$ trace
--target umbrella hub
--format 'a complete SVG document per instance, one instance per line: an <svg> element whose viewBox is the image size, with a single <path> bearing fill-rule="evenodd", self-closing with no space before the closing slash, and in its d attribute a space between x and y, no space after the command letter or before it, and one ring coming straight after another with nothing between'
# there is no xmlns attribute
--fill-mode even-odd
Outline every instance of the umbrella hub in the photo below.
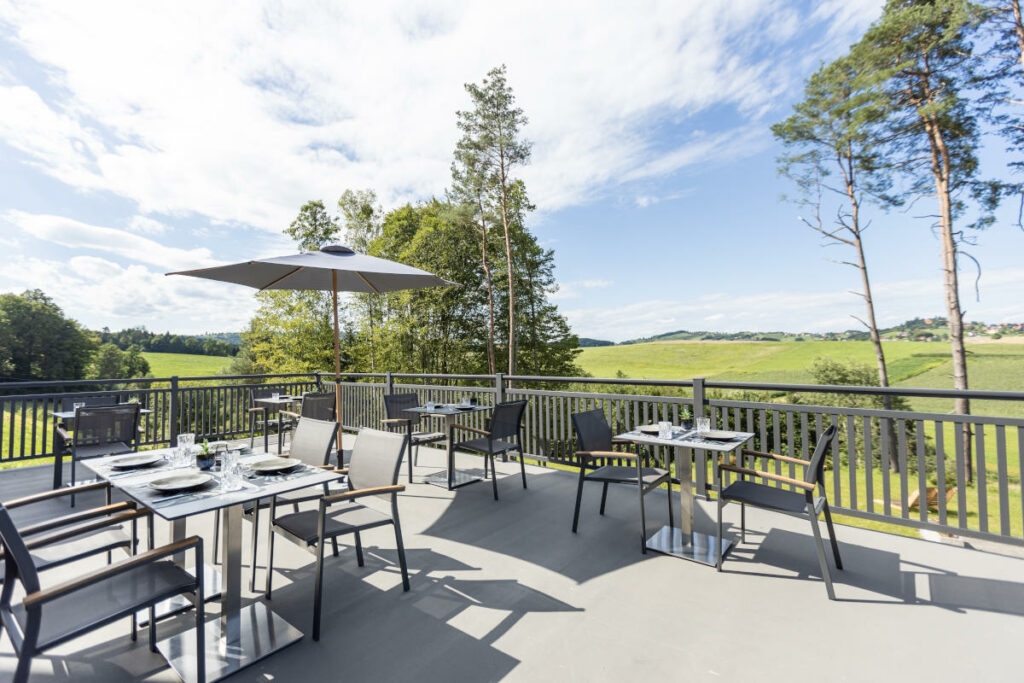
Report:
<svg viewBox="0 0 1024 683"><path fill-rule="evenodd" d="M356 253L354 250L347 246L339 244L329 244L320 248L320 251L325 253L340 254L352 254Z"/></svg>

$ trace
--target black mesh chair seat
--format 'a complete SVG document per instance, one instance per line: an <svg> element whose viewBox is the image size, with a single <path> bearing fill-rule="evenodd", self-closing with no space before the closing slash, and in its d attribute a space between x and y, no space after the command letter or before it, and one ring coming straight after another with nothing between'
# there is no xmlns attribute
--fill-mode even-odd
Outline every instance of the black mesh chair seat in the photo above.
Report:
<svg viewBox="0 0 1024 683"><path fill-rule="evenodd" d="M455 449L462 449L490 455L497 455L512 450L518 450L518 445L514 443L501 440L495 440L491 441L483 437L456 443Z"/></svg>
<svg viewBox="0 0 1024 683"><path fill-rule="evenodd" d="M598 468L585 475L585 480L590 480L614 483L637 483L638 479L636 466L619 466L607 465ZM667 470L656 468L645 467L640 469L640 478L646 486L656 483L660 483L670 474Z"/></svg>
<svg viewBox="0 0 1024 683"><path fill-rule="evenodd" d="M333 511L325 520L325 537L329 538L365 530L393 523L391 516L358 504L349 504ZM319 512L314 509L277 517L274 526L309 545L313 545L319 542L318 529Z"/></svg>
<svg viewBox="0 0 1024 683"><path fill-rule="evenodd" d="M123 442L113 442L108 444L101 444L80 446L75 449L75 456L80 459L122 454L133 452L132 446Z"/></svg>
<svg viewBox="0 0 1024 683"><path fill-rule="evenodd" d="M807 514L809 510L804 494L753 482L740 480L730 484L721 494L723 500L728 500L755 505L761 507L794 514ZM817 496L814 500L815 511L820 512L825 499Z"/></svg>
<svg viewBox="0 0 1024 683"><path fill-rule="evenodd" d="M104 581L88 586L43 605L38 644L40 648L50 647L79 634L84 630L122 617L135 611L137 606L181 594L195 585L195 578L190 574L170 561L161 561L138 567ZM26 620L25 609L19 604L12 606L12 612L24 629Z"/></svg>

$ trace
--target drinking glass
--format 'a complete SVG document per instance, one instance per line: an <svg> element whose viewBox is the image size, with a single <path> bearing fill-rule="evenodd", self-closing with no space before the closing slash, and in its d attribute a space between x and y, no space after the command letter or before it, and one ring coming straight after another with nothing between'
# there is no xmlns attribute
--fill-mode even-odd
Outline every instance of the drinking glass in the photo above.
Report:
<svg viewBox="0 0 1024 683"><path fill-rule="evenodd" d="M178 435L177 440L177 448L175 452L175 464L179 467L184 466L190 463L192 452L192 448L195 442L195 433L183 433Z"/></svg>
<svg viewBox="0 0 1024 683"><path fill-rule="evenodd" d="M659 432L659 438L671 438L672 434L672 423L669 421L660 421L656 424L658 424Z"/></svg>
<svg viewBox="0 0 1024 683"><path fill-rule="evenodd" d="M223 453L221 464L221 489L225 491L234 491L242 488L241 473L241 469L239 460L240 454L238 450L228 450Z"/></svg>
<svg viewBox="0 0 1024 683"><path fill-rule="evenodd" d="M86 407L86 403L84 402L74 402L73 404L73 408L74 412L76 412L80 409Z"/></svg>
<svg viewBox="0 0 1024 683"><path fill-rule="evenodd" d="M271 397L275 401L279 399L280 397L280 393L278 392L272 392Z"/></svg>
<svg viewBox="0 0 1024 683"><path fill-rule="evenodd" d="M708 432L711 428L711 421L709 417L699 417L694 420L695 429L698 435Z"/></svg>
<svg viewBox="0 0 1024 683"><path fill-rule="evenodd" d="M470 405L470 401L468 397L463 397L461 400L461 405L465 407Z"/></svg>

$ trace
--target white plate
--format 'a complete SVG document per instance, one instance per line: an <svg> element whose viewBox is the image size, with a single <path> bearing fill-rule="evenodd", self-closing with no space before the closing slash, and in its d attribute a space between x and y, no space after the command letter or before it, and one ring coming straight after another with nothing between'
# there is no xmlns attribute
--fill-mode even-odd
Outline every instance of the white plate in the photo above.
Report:
<svg viewBox="0 0 1024 683"><path fill-rule="evenodd" d="M294 458L286 457L273 457L253 463L250 468L253 472L262 473L277 473L292 469L302 464L302 461Z"/></svg>
<svg viewBox="0 0 1024 683"><path fill-rule="evenodd" d="M659 434L660 430L659 426L656 423L651 425L643 425L638 427L637 430L645 434L652 434L656 435Z"/></svg>
<svg viewBox="0 0 1024 683"><path fill-rule="evenodd" d="M112 460L110 464L113 469L131 469L151 466L163 460L163 456L153 453L140 453L120 457Z"/></svg>
<svg viewBox="0 0 1024 683"><path fill-rule="evenodd" d="M161 492L171 492L182 491L196 488L209 482L214 478L210 474L194 472L172 475L151 481L149 487Z"/></svg>
<svg viewBox="0 0 1024 683"><path fill-rule="evenodd" d="M705 432L697 434L698 438L726 441L736 438L736 433L727 431L714 430L710 430Z"/></svg>

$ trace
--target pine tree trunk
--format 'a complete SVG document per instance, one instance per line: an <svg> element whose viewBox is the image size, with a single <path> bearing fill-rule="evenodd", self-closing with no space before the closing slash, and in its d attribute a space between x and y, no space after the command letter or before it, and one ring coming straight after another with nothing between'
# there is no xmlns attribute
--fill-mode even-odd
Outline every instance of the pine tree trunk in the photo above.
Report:
<svg viewBox="0 0 1024 683"><path fill-rule="evenodd" d="M933 173L939 205L940 233L943 278L952 356L954 388L960 390L968 390L968 381L963 324L963 315L960 304L957 265L957 247L953 231L952 202L949 185L950 162L942 131L934 122L925 122L931 144ZM964 480L968 483L973 482L973 472L970 425L965 422L958 436L962 441L964 455ZM953 402L956 414L970 414L969 400L965 398L958 398Z"/></svg>
<svg viewBox="0 0 1024 683"><path fill-rule="evenodd" d="M487 352L488 358L489 374L496 374L496 364L494 343L495 335L494 302L493 281L487 257L487 245L486 224L484 218L484 210L482 200L478 199L478 204L481 215L480 223L481 239L482 266L485 273L488 296L488 311L489 315Z"/></svg>
<svg viewBox="0 0 1024 683"><path fill-rule="evenodd" d="M508 288L508 308L509 312L508 329L508 374L512 375L516 374L516 340L514 276L507 202L507 176L505 165L504 151L502 147L500 160L501 208L506 250L506 261Z"/></svg>

